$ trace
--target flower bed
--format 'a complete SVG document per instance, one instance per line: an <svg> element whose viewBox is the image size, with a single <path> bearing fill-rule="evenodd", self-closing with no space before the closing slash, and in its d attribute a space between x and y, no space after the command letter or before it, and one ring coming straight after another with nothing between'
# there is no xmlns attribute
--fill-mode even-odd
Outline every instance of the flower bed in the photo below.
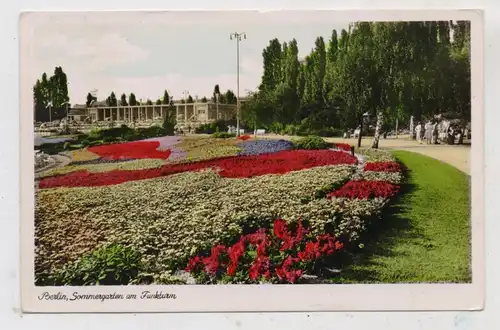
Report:
<svg viewBox="0 0 500 330"><path fill-rule="evenodd" d="M35 213L35 229L36 245L35 268L37 277L56 274L69 262L80 260L83 255L110 243L129 247L141 255L141 263L155 284L172 283L180 279L173 274L186 268L202 283L256 283L261 281L275 283L295 283L306 274L321 274L322 264L341 250L340 241L346 247L359 242L360 234L367 229L367 220L378 214L397 192L401 179L401 172L369 171L365 168L381 169L388 165L358 165L357 159L344 151L324 150L285 150L249 155L236 156L237 143L244 144L262 140L212 139L189 139L178 142L173 138L164 140L168 147L183 149L189 146L184 160L135 160L110 164L68 166L72 173L42 179L37 190ZM189 163L189 154L194 150L207 160ZM219 155L231 150L232 155L213 159L208 156L206 149ZM375 153L382 161L395 161L387 152ZM157 140L142 143L162 143Z"/></svg>
<svg viewBox="0 0 500 330"><path fill-rule="evenodd" d="M366 171L387 172L400 172L401 170L400 165L396 162L391 161L393 162L369 162L365 164L364 170Z"/></svg>
<svg viewBox="0 0 500 330"><path fill-rule="evenodd" d="M100 158L100 156L92 152L91 152L87 149L77 149L79 150L74 150L70 151L70 156L73 162L79 162L86 161L95 160Z"/></svg>
<svg viewBox="0 0 500 330"><path fill-rule="evenodd" d="M191 273L202 283L216 283L220 281L241 283L270 282L296 283L305 273L315 272L315 266L328 257L343 249L343 244L330 234L310 235L309 230L300 221L296 226L295 230L291 230L285 221L281 219L274 220L272 231L265 228L261 228L252 233L240 236L237 242L230 246L225 246L220 244L213 246L208 256L198 255L189 260L186 271Z"/></svg>
<svg viewBox="0 0 500 330"><path fill-rule="evenodd" d="M247 135L241 135L236 138L239 140L243 140L243 141L251 139L251 136Z"/></svg>
<svg viewBox="0 0 500 330"><path fill-rule="evenodd" d="M119 159L142 159L146 158L161 159L168 159L171 153L168 149L163 151L157 150L160 146L160 142L156 141L139 141L137 142L131 142L96 146L88 148L89 151L98 155L104 159L110 159L114 160Z"/></svg>
<svg viewBox="0 0 500 330"><path fill-rule="evenodd" d="M231 240L243 234L243 227L249 226L257 229L281 216L291 223L304 219L309 222L311 233L320 235L328 223L339 229L339 235L351 235L345 231L343 223L349 223L351 211L356 216L356 204L310 198L317 192L332 184L340 185L350 178L356 167L352 165L335 165L320 167L278 175L266 175L250 178L231 179L222 177L212 170L197 172L187 172L161 178L131 182L113 186L70 189L51 189L38 191L36 215L39 258L40 268L61 266L68 260L74 260L83 253L111 241L135 246L144 256L145 262L155 269L158 282L162 274L168 274L177 267L184 267L187 258L217 243ZM80 226L61 225L61 219L67 220ZM86 235L93 235L92 240L85 240ZM93 230L86 232L89 225Z"/></svg>
<svg viewBox="0 0 500 330"><path fill-rule="evenodd" d="M115 170L104 173L91 173L87 171L79 171L56 177L45 178L40 181L39 188L99 186L123 183L129 181L148 179L191 171L197 171L209 168L215 168L220 169L219 176L230 178L245 178L269 174L279 174L321 166L345 164L356 164L356 158L342 152L327 150L295 150L256 156L249 156L233 157L186 164L167 164L160 168L139 170Z"/></svg>
<svg viewBox="0 0 500 330"><path fill-rule="evenodd" d="M49 177L54 176L63 175L75 172L83 172L87 171L91 173L96 173L109 172L115 170L120 170L124 171L145 169L158 168L162 167L166 163L164 160L156 159L142 159L138 160L132 160L116 162L88 164L76 164L72 163L71 165L59 168L52 169L47 171L40 175L40 177Z"/></svg>
<svg viewBox="0 0 500 330"><path fill-rule="evenodd" d="M242 150L237 155L257 155L269 153L273 153L287 150L291 150L293 148L293 144L291 141L283 140L252 140L243 142L238 145Z"/></svg>
<svg viewBox="0 0 500 330"><path fill-rule="evenodd" d="M341 150L348 151L350 152L352 147L351 145L344 143L333 143L334 147Z"/></svg>
<svg viewBox="0 0 500 330"><path fill-rule="evenodd" d="M350 181L346 183L343 187L328 194L328 198L337 197L341 197L355 199L365 199L381 197L382 198L390 198L394 196L399 190L399 186L387 182L381 181L372 181L360 180L358 181Z"/></svg>
<svg viewBox="0 0 500 330"><path fill-rule="evenodd" d="M224 157L236 156L241 149L236 145L242 141L235 139L229 139L205 138L190 137L182 139L182 140L175 146L185 152L185 157L177 160L169 159L172 162L200 161Z"/></svg>

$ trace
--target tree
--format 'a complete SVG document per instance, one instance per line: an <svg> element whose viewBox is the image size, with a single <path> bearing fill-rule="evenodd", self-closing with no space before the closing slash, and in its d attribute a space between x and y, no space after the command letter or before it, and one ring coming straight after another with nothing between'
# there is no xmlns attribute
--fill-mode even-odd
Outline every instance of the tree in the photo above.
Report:
<svg viewBox="0 0 500 330"><path fill-rule="evenodd" d="M237 99L236 96L233 91L228 89L224 95L223 99L225 104L235 104L237 103Z"/></svg>
<svg viewBox="0 0 500 330"><path fill-rule="evenodd" d="M39 121L40 121L44 122L48 120L48 114L46 110L45 99L44 90L43 92L42 82L39 80L37 80L33 88L34 104L34 120L38 122Z"/></svg>
<svg viewBox="0 0 500 330"><path fill-rule="evenodd" d="M263 72L262 81L259 90L264 91L269 91L274 89L278 83L282 81L281 75L283 71L281 66L282 64L282 46L279 40L275 38L271 40L269 44L263 51Z"/></svg>
<svg viewBox="0 0 500 330"><path fill-rule="evenodd" d="M146 104L147 105L153 105L153 102L149 99L147 99Z"/></svg>
<svg viewBox="0 0 500 330"><path fill-rule="evenodd" d="M212 99L213 102L217 102L217 96L221 97L220 88L218 84L217 83L214 87L214 89ZM219 104L221 100L219 98Z"/></svg>
<svg viewBox="0 0 500 330"><path fill-rule="evenodd" d="M120 102L120 106L128 106L127 98L125 93L124 92L121 96Z"/></svg>
<svg viewBox="0 0 500 330"><path fill-rule="evenodd" d="M156 105L162 105L163 101L161 99L157 99L155 102Z"/></svg>
<svg viewBox="0 0 500 330"><path fill-rule="evenodd" d="M194 101L191 95L188 95L187 103L194 103Z"/></svg>
<svg viewBox="0 0 500 330"><path fill-rule="evenodd" d="M136 97L134 93L131 93L129 96L129 102L128 102L130 106L134 106L138 105L138 103L136 99Z"/></svg>
<svg viewBox="0 0 500 330"><path fill-rule="evenodd" d="M205 103L209 101L208 100L207 97L203 96L205 97L202 97L201 102Z"/></svg>
<svg viewBox="0 0 500 330"><path fill-rule="evenodd" d="M116 96L114 92L111 92L110 96L106 99L106 104L111 107L116 106L117 106L117 101Z"/></svg>
<svg viewBox="0 0 500 330"><path fill-rule="evenodd" d="M51 92L51 97L54 108L65 108L66 104L69 102L68 89L67 77L61 66L55 68L53 76L51 76L49 80L49 84Z"/></svg>
<svg viewBox="0 0 500 330"><path fill-rule="evenodd" d="M171 102L169 94L167 90L165 90L164 93L162 101L163 104L170 104L170 100Z"/></svg>
<svg viewBox="0 0 500 330"><path fill-rule="evenodd" d="M87 94L86 101L86 106L89 107L90 107L92 103L95 99L90 92Z"/></svg>

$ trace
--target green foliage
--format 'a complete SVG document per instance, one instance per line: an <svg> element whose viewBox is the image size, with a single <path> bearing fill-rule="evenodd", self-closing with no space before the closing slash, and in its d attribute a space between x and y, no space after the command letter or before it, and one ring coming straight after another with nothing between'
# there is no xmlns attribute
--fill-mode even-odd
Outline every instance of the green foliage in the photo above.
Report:
<svg viewBox="0 0 500 330"><path fill-rule="evenodd" d="M65 150L69 150L71 146L71 142L68 141L64 143L63 148Z"/></svg>
<svg viewBox="0 0 500 330"><path fill-rule="evenodd" d="M33 87L34 108L35 121L47 122L48 121L60 120L66 116L66 106L69 102L68 86L67 77L62 68L63 67L55 67L53 75L48 77L46 73L43 73L41 79L37 80Z"/></svg>
<svg viewBox="0 0 500 330"><path fill-rule="evenodd" d="M175 128L176 122L173 113L175 112L173 111L168 111L166 116L162 124L163 135L167 135L171 136L174 135Z"/></svg>
<svg viewBox="0 0 500 330"><path fill-rule="evenodd" d="M229 138L234 138L236 135L232 133L224 132L216 132L212 134L212 137L216 138L220 138L224 139Z"/></svg>
<svg viewBox="0 0 500 330"><path fill-rule="evenodd" d="M308 150L319 149L325 149L329 148L330 145L325 140L318 136L311 136L313 135L309 136L298 139L292 141L294 145L295 149L304 149Z"/></svg>
<svg viewBox="0 0 500 330"><path fill-rule="evenodd" d="M86 147L90 145L90 141L87 139L81 141L81 145L84 147Z"/></svg>
<svg viewBox="0 0 500 330"><path fill-rule="evenodd" d="M70 285L74 286L93 285L126 285L134 283L137 279L142 269L141 254L133 249L122 245L114 244L110 244L102 247L65 266L56 276L54 280L54 285Z"/></svg>
<svg viewBox="0 0 500 330"><path fill-rule="evenodd" d="M397 119L400 127L407 126L411 115L418 121L442 112L466 122L470 120L470 22L460 21L456 22L442 21L438 22L364 22L352 23L348 30L342 30L339 37L334 29L327 46L321 37L317 38L314 49L299 63L296 40L281 43L278 39L272 39L263 51L263 76L257 92L250 95L242 105L242 120L250 127L264 127L273 132L289 134L295 130L290 125L299 125L296 134L310 134L326 136L340 136L345 129L354 129L361 124L362 116L366 111L375 119L380 112L380 123L385 123L385 129L393 128ZM452 40L448 37L451 29L457 37ZM363 135L374 135L363 128ZM277 127L276 122L281 123L284 127Z"/></svg>

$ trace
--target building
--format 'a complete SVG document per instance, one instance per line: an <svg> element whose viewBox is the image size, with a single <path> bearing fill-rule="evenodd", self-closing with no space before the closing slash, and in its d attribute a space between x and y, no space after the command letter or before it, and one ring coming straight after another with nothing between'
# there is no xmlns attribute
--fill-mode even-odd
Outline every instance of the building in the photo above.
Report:
<svg viewBox="0 0 500 330"><path fill-rule="evenodd" d="M195 128L203 124L210 123L219 120L229 120L236 117L236 105L230 104L218 104L211 102L180 103L176 102L171 105L146 105L144 104L132 106L107 106L105 102L93 102L90 107L86 108L87 117L89 117L92 122L113 121L120 123L129 123L133 122L142 123L150 123L165 119L170 111L175 111L175 116L177 127L181 129ZM84 112L80 111L78 115Z"/></svg>

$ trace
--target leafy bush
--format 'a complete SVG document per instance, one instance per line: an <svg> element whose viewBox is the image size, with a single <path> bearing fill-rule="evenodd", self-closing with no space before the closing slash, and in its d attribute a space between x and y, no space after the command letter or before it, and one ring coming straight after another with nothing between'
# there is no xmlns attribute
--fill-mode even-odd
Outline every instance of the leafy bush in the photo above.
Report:
<svg viewBox="0 0 500 330"><path fill-rule="evenodd" d="M137 134L140 138L145 139L155 137L164 136L165 134L165 130L163 127L155 126L150 126L152 127L144 128L139 128L136 130Z"/></svg>
<svg viewBox="0 0 500 330"><path fill-rule="evenodd" d="M64 151L64 143L66 142L63 142L59 143L47 143L41 144L38 148L34 148L41 151L47 154L52 155L56 154L60 152Z"/></svg>
<svg viewBox="0 0 500 330"><path fill-rule="evenodd" d="M232 138L236 137L236 134L224 132L214 132L216 133L212 134L212 137L217 138Z"/></svg>
<svg viewBox="0 0 500 330"><path fill-rule="evenodd" d="M70 285L74 286L93 285L127 285L132 283L138 279L139 273L142 269L141 254L133 249L128 247L112 243L100 248L84 256L78 260L67 264L55 277L55 285Z"/></svg>
<svg viewBox="0 0 500 330"><path fill-rule="evenodd" d="M83 140L82 139L81 144L85 147L86 147L90 145L90 141L87 139Z"/></svg>
<svg viewBox="0 0 500 330"><path fill-rule="evenodd" d="M118 139L116 137L110 136L105 136L102 141L105 143L112 143L117 141Z"/></svg>
<svg viewBox="0 0 500 330"><path fill-rule="evenodd" d="M302 138L293 141L294 145L296 149L304 149L308 150L321 149L326 149L330 146L329 145L325 140L318 136L310 136Z"/></svg>
<svg viewBox="0 0 500 330"><path fill-rule="evenodd" d="M71 143L68 141L64 143L63 148L65 150L69 150L71 146Z"/></svg>
<svg viewBox="0 0 500 330"><path fill-rule="evenodd" d="M171 116L166 116L166 117L163 122L162 127L163 131L163 135L167 135L170 136L174 135L175 127L176 121L175 123L175 118L174 118Z"/></svg>

